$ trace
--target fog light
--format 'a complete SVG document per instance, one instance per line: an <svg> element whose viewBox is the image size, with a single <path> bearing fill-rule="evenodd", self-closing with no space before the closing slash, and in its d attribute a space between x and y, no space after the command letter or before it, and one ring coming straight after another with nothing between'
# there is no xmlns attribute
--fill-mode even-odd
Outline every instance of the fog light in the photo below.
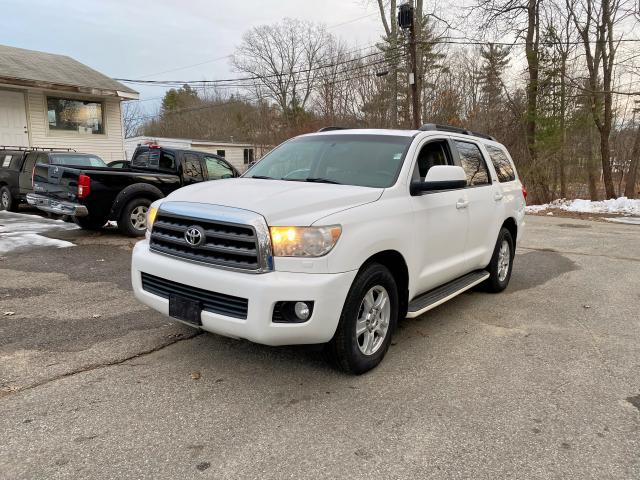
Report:
<svg viewBox="0 0 640 480"><path fill-rule="evenodd" d="M309 318L310 312L309 306L304 302L296 302L294 306L294 311L297 317L302 320L305 320Z"/></svg>
<svg viewBox="0 0 640 480"><path fill-rule="evenodd" d="M314 306L314 301L310 300L303 301L278 301L274 306L272 317L272 322L277 323L303 323L309 321L313 314Z"/></svg>

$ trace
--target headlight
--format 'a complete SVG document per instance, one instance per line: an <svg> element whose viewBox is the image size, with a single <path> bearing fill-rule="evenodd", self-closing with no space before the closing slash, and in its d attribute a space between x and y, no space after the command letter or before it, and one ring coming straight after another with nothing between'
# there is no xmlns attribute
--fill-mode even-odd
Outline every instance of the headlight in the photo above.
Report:
<svg viewBox="0 0 640 480"><path fill-rule="evenodd" d="M270 227L271 238L274 256L289 257L319 257L325 255L333 248L341 234L341 226L337 225L332 226L312 227Z"/></svg>
<svg viewBox="0 0 640 480"><path fill-rule="evenodd" d="M149 232L152 230L153 224L156 218L158 207L153 205L148 208L148 210L146 216L146 227Z"/></svg>

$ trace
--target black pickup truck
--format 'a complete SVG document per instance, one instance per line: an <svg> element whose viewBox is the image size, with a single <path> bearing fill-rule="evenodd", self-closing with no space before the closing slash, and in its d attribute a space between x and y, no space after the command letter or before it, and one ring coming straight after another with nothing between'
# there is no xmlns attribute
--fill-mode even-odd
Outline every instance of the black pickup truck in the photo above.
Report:
<svg viewBox="0 0 640 480"><path fill-rule="evenodd" d="M99 229L109 220L117 221L118 227L123 234L134 236L144 235L146 227L146 214L152 202L183 186L202 181L236 177L240 175L235 168L218 155L192 150L179 150L152 145L137 147L128 168L96 167L68 167L52 165L36 165L33 178L34 192L27 195L27 203L47 212L72 216L78 225L86 229Z"/></svg>
<svg viewBox="0 0 640 480"><path fill-rule="evenodd" d="M32 181L33 171L36 163L58 165L97 166L106 166L105 162L95 155L78 153L71 149L62 149L34 147L18 147L0 146L0 210L17 211L19 204L26 202L26 195L32 192Z"/></svg>

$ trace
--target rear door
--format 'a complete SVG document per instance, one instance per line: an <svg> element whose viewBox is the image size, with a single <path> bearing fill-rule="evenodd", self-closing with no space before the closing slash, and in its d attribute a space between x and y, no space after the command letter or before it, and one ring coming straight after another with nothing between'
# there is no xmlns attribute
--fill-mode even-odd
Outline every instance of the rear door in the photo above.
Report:
<svg viewBox="0 0 640 480"><path fill-rule="evenodd" d="M466 188L426 192L410 197L414 216L414 231L415 258L419 260L420 269L416 280L416 291L422 293L463 275L467 270L466 242L469 218L467 209L459 207L465 202ZM454 159L450 141L446 137L438 138L428 137L419 147L412 180L424 179L429 169L435 165L454 165Z"/></svg>
<svg viewBox="0 0 640 480"><path fill-rule="evenodd" d="M453 144L460 162L467 176L467 185L466 190L467 202L466 209L468 210L469 224L466 246L469 270L484 268L489 263L497 237L498 220L500 215L494 199L494 186L486 160L478 143L471 140L463 140L455 138Z"/></svg>

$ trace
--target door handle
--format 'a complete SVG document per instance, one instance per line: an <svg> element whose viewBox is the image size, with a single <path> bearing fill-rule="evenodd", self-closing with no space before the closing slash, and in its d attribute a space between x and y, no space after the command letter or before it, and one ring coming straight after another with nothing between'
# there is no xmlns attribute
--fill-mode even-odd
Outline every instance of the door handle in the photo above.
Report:
<svg viewBox="0 0 640 480"><path fill-rule="evenodd" d="M494 194L494 199L495 201L499 201L503 199L504 196L503 195L501 192L497 192L495 193Z"/></svg>
<svg viewBox="0 0 640 480"><path fill-rule="evenodd" d="M460 199L462 200L460 200L457 201L456 206L457 209L463 209L468 207L469 203L469 201Z"/></svg>

